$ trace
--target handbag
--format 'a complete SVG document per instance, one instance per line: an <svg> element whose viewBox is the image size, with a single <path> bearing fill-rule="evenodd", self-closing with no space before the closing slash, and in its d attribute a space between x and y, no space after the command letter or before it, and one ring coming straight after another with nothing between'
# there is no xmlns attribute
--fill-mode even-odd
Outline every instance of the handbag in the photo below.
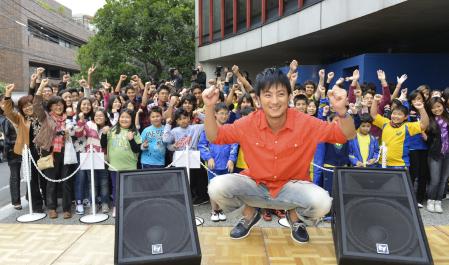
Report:
<svg viewBox="0 0 449 265"><path fill-rule="evenodd" d="M38 159L37 164L38 169L43 170L47 169L52 168L54 167L54 163L53 156L54 155L50 154L48 156L42 157Z"/></svg>
<svg viewBox="0 0 449 265"><path fill-rule="evenodd" d="M77 164L78 162L77 155L73 144L71 140L71 139L65 141L64 154L64 165Z"/></svg>

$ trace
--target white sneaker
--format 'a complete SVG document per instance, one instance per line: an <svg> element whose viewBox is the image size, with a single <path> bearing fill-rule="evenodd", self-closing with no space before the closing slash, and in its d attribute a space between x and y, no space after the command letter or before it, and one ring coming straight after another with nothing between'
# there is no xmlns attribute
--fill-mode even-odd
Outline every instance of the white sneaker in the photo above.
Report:
<svg viewBox="0 0 449 265"><path fill-rule="evenodd" d="M434 209L436 213L443 213L443 210L441 204L442 202L440 200L436 200L434 204Z"/></svg>
<svg viewBox="0 0 449 265"><path fill-rule="evenodd" d="M427 210L430 212L435 212L435 201L433 200L427 200Z"/></svg>
<svg viewBox="0 0 449 265"><path fill-rule="evenodd" d="M420 203L417 204L418 208L423 208L423 205Z"/></svg>
<svg viewBox="0 0 449 265"><path fill-rule="evenodd" d="M226 221L227 217L226 216L223 212L224 211L220 210L218 212L219 220L222 221Z"/></svg>
<svg viewBox="0 0 449 265"><path fill-rule="evenodd" d="M115 218L116 216L116 207L113 207L112 212L112 217Z"/></svg>
<svg viewBox="0 0 449 265"><path fill-rule="evenodd" d="M217 222L221 219L219 219L219 215L217 211L213 211L211 214L211 218L210 216L211 221L216 222Z"/></svg>
<svg viewBox="0 0 449 265"><path fill-rule="evenodd" d="M84 215L84 208L83 204L77 204L76 207L76 214L80 215Z"/></svg>

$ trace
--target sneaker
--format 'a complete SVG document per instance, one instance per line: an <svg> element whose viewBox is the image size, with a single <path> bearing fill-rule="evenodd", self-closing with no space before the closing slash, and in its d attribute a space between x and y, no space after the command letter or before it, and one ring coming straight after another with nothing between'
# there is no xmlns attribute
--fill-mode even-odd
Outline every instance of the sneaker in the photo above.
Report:
<svg viewBox="0 0 449 265"><path fill-rule="evenodd" d="M299 220L295 222L293 222L290 218L288 210L286 214L286 219L287 219L290 225L291 229L291 238L296 242L301 244L306 243L309 241L309 237L308 233L306 229L306 225L301 221Z"/></svg>
<svg viewBox="0 0 449 265"><path fill-rule="evenodd" d="M82 203L84 206L85 207L91 207L91 204L89 200L88 199L84 199Z"/></svg>
<svg viewBox="0 0 449 265"><path fill-rule="evenodd" d="M433 200L428 200L427 203L427 207L426 207L429 212L435 212L435 201Z"/></svg>
<svg viewBox="0 0 449 265"><path fill-rule="evenodd" d="M210 201L207 199L199 198L195 198L193 201L193 206L197 206L205 204L206 204Z"/></svg>
<svg viewBox="0 0 449 265"><path fill-rule="evenodd" d="M263 212L262 216L264 220L268 222L271 221L272 221L272 217L271 213L269 209L264 209Z"/></svg>
<svg viewBox="0 0 449 265"><path fill-rule="evenodd" d="M423 208L423 205L420 203L417 204L418 208Z"/></svg>
<svg viewBox="0 0 449 265"><path fill-rule="evenodd" d="M115 218L116 216L116 207L113 207L112 212L112 217Z"/></svg>
<svg viewBox="0 0 449 265"><path fill-rule="evenodd" d="M76 214L80 215L84 215L84 208L83 204L79 204L77 205L76 206L76 211L75 209Z"/></svg>
<svg viewBox="0 0 449 265"><path fill-rule="evenodd" d="M219 210L218 213L220 222L221 221L226 221L227 217L226 216L222 210Z"/></svg>
<svg viewBox="0 0 449 265"><path fill-rule="evenodd" d="M22 210L22 205L21 204L17 204L13 206L15 210Z"/></svg>
<svg viewBox="0 0 449 265"><path fill-rule="evenodd" d="M274 214L280 219L285 218L285 211L283 210L274 210Z"/></svg>
<svg viewBox="0 0 449 265"><path fill-rule="evenodd" d="M58 216L57 212L55 211L57 210L49 210L48 215L50 219L56 219Z"/></svg>
<svg viewBox="0 0 449 265"><path fill-rule="evenodd" d="M257 209L256 211L255 209L255 213L253 217L250 221L247 221L243 216L231 231L230 234L231 239L242 239L248 236L253 226L259 222L261 218L261 216Z"/></svg>
<svg viewBox="0 0 449 265"><path fill-rule="evenodd" d="M219 216L218 211L212 211L211 214L211 218L210 216L211 221L215 222L219 222L220 220L219 221Z"/></svg>
<svg viewBox="0 0 449 265"><path fill-rule="evenodd" d="M440 204L443 203L439 200L436 200L434 204L434 209L436 213L443 213L442 205Z"/></svg>
<svg viewBox="0 0 449 265"><path fill-rule="evenodd" d="M107 203L102 203L101 210L102 208L102 213L106 214L107 213L109 212L109 207Z"/></svg>

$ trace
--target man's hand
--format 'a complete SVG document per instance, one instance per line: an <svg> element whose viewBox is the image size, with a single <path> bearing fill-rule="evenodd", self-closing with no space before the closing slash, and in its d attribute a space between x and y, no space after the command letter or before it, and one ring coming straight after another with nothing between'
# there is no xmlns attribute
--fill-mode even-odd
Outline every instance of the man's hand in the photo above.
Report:
<svg viewBox="0 0 449 265"><path fill-rule="evenodd" d="M213 170L215 167L215 162L213 158L211 158L207 161L207 165L210 170Z"/></svg>
<svg viewBox="0 0 449 265"><path fill-rule="evenodd" d="M233 73L234 74L240 73L239 72L239 67L237 65L233 65L231 69Z"/></svg>
<svg viewBox="0 0 449 265"><path fill-rule="evenodd" d="M42 79L40 86L40 88L42 88L47 87L49 83L49 79L45 78L47 79Z"/></svg>
<svg viewBox="0 0 449 265"><path fill-rule="evenodd" d="M335 85L328 93L329 100L331 105L337 113L341 116L345 114L346 112L347 94L346 90L339 87L340 86Z"/></svg>
<svg viewBox="0 0 449 265"><path fill-rule="evenodd" d="M175 107L178 102L178 97L176 96L172 96L170 99L169 106Z"/></svg>
<svg viewBox="0 0 449 265"><path fill-rule="evenodd" d="M213 106L218 102L219 96L219 89L214 86L212 86L204 90L202 94L203 102L206 106Z"/></svg>
<svg viewBox="0 0 449 265"><path fill-rule="evenodd" d="M39 67L36 69L36 73L40 78L45 71L45 68L41 67Z"/></svg>
<svg viewBox="0 0 449 265"><path fill-rule="evenodd" d="M408 76L405 74L404 73L401 77L397 77L397 84L400 85L401 85L407 80Z"/></svg>
<svg viewBox="0 0 449 265"><path fill-rule="evenodd" d="M127 139L130 141L134 139L134 132L130 131L129 131L127 135Z"/></svg>
<svg viewBox="0 0 449 265"><path fill-rule="evenodd" d="M127 75L122 75L124 74L120 75L120 81L125 81L127 79Z"/></svg>
<svg viewBox="0 0 449 265"><path fill-rule="evenodd" d="M290 81L292 84L296 84L298 76L298 74L299 73L295 72L293 73L292 73L290 77Z"/></svg>
<svg viewBox="0 0 449 265"><path fill-rule="evenodd" d="M234 171L234 162L230 160L228 160L227 165L228 172L231 173Z"/></svg>
<svg viewBox="0 0 449 265"><path fill-rule="evenodd" d="M5 88L5 97L9 97L10 98L15 88L15 84L8 84Z"/></svg>
<svg viewBox="0 0 449 265"><path fill-rule="evenodd" d="M32 74L31 77L31 81L36 81L38 77L38 75L36 74Z"/></svg>
<svg viewBox="0 0 449 265"><path fill-rule="evenodd" d="M227 72L226 77L226 81L229 82L229 80L233 77L233 73L231 72Z"/></svg>

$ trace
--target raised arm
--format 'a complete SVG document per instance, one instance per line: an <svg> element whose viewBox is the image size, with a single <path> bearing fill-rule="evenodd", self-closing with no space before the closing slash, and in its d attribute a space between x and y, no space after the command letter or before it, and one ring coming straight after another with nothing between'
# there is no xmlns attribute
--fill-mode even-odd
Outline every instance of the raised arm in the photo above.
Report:
<svg viewBox="0 0 449 265"><path fill-rule="evenodd" d="M48 79L43 79L39 87L33 100L33 111L34 113L37 117L39 121L39 122L43 122L46 118L46 114L43 105L43 101L42 94L43 88L47 86L49 81Z"/></svg>
<svg viewBox="0 0 449 265"><path fill-rule="evenodd" d="M122 85L122 82L126 80L127 78L127 76L125 75L121 75L117 84L115 88L115 94L118 94L116 95L120 94L121 89Z"/></svg>
<svg viewBox="0 0 449 265"><path fill-rule="evenodd" d="M346 103L347 99L347 94L346 90L339 87L339 86L335 85L328 93L328 95L331 106L333 106L334 110L339 116L338 123L340 128L347 139L352 139L356 136L356 132L354 122L352 116L347 113Z"/></svg>
<svg viewBox="0 0 449 265"><path fill-rule="evenodd" d="M425 131L429 125L429 118L427 113L422 102L418 101L416 101L413 105L420 115L420 121L421 131L424 132L426 132Z"/></svg>
<svg viewBox="0 0 449 265"><path fill-rule="evenodd" d="M397 77L397 84L394 91L393 92L392 97L391 95L391 100L392 100L398 97L400 89L401 89L403 83L407 80L408 76L405 74L404 74L400 77L401 78Z"/></svg>
<svg viewBox="0 0 449 265"><path fill-rule="evenodd" d="M374 97L370 111L370 114L373 119L375 119L378 113L378 105L381 100L382 96L380 94L376 94Z"/></svg>
<svg viewBox="0 0 449 265"><path fill-rule="evenodd" d="M202 95L204 104L205 114L204 128L207 138L212 144L218 135L218 127L215 116L215 110L214 112L215 105L218 101L219 97L219 89L214 86L212 86L203 91Z"/></svg>
<svg viewBox="0 0 449 265"><path fill-rule="evenodd" d="M349 103L354 103L356 102L356 98L355 91L357 89L358 81L360 77L360 74L358 69L356 69L353 71L353 75L346 80L351 81L351 84L349 88L349 94L348 99Z"/></svg>
<svg viewBox="0 0 449 265"><path fill-rule="evenodd" d="M92 65L88 70L88 75L87 86L90 90L91 89L93 88L92 83L92 75L95 70L96 70L96 68L93 63Z"/></svg>
<svg viewBox="0 0 449 265"><path fill-rule="evenodd" d="M4 110L4 114L12 123L17 124L19 124L20 119L20 115L15 111L14 112L13 102L11 98L13 90L15 89L15 84L8 84L5 88L5 92L4 107L3 112Z"/></svg>
<svg viewBox="0 0 449 265"><path fill-rule="evenodd" d="M253 90L253 88L249 82L242 76L237 65L234 65L232 68L233 73L237 76L238 80L243 84L244 88L248 93Z"/></svg>

